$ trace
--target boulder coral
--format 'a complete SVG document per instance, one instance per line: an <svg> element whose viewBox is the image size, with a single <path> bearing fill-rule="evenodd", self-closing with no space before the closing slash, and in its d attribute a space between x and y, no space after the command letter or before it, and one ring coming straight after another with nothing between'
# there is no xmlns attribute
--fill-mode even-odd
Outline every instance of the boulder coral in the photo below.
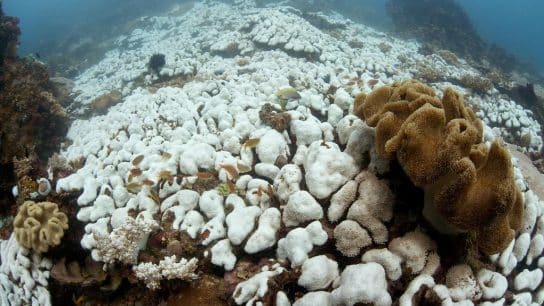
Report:
<svg viewBox="0 0 544 306"><path fill-rule="evenodd" d="M504 249L514 237L515 232L520 228L524 212L521 193L515 183L510 154L498 140L487 146L483 143L483 125L470 108L465 105L462 96L450 88L445 90L442 99L436 96L432 88L413 80L378 88L369 94L358 96L354 103L354 112L371 126L376 128L375 148L381 158L396 159L415 186L422 188L425 193L424 216L439 230L446 233L469 233L481 251L487 254L494 254Z"/></svg>
<svg viewBox="0 0 544 306"><path fill-rule="evenodd" d="M68 218L63 212L59 211L57 204L50 202L42 202L36 203L32 201L26 201L20 208L18 213L14 220L13 224L16 238L19 244L27 248L32 249L37 252L47 252L51 246L55 246L59 244L64 234L64 232L68 227Z"/></svg>

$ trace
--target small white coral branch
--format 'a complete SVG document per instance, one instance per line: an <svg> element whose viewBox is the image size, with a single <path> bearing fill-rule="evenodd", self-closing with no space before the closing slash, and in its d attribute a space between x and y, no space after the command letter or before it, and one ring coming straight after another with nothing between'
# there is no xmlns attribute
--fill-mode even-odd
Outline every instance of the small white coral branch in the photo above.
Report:
<svg viewBox="0 0 544 306"><path fill-rule="evenodd" d="M134 218L127 218L125 223L115 229L108 235L94 233L94 238L96 241L96 248L98 255L107 265L117 261L128 264L136 264L139 251L146 243L148 235L158 226L156 221L142 218L132 219Z"/></svg>
<svg viewBox="0 0 544 306"><path fill-rule="evenodd" d="M168 257L166 257L157 264L149 263L141 263L133 267L133 270L137 278L144 281L147 287L153 290L160 288L160 282L163 278L168 280L172 279L191 280L196 279L197 275L194 273L198 266L198 258L193 258L189 260L182 257L178 263L175 255Z"/></svg>

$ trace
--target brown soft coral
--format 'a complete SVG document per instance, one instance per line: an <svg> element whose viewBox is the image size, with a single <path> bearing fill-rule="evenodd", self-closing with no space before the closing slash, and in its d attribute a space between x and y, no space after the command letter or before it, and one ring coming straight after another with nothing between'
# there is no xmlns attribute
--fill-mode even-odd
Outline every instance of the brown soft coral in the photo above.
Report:
<svg viewBox="0 0 544 306"><path fill-rule="evenodd" d="M353 111L370 125L376 127L376 150L382 158L396 158L412 182L425 190L425 202L424 215L437 229L447 232L470 232L475 238L481 251L488 254L496 253L504 249L510 242L521 225L523 210L521 194L514 181L510 154L496 141L489 150L482 142L483 126L472 110L464 105L462 96L450 88L445 90L442 100L438 99L431 88L415 81L406 81L377 89L367 96L358 97Z"/></svg>
<svg viewBox="0 0 544 306"><path fill-rule="evenodd" d="M32 249L38 252L47 252L50 246L55 246L59 244L64 234L64 230L68 229L68 218L63 212L59 211L57 204L50 202L44 202L36 203L32 201L26 201L20 208L18 213L13 222L16 239L21 245L27 248Z"/></svg>

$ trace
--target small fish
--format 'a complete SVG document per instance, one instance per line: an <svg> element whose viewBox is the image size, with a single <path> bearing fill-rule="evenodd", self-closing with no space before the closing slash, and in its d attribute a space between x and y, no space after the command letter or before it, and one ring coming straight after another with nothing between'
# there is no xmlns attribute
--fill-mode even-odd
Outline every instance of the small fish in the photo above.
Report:
<svg viewBox="0 0 544 306"><path fill-rule="evenodd" d="M210 231L207 229L203 231L200 235L201 238L203 239L207 239L210 235Z"/></svg>
<svg viewBox="0 0 544 306"><path fill-rule="evenodd" d="M137 177L141 175L142 174L142 170L138 168L134 168L130 170L130 172L133 177Z"/></svg>
<svg viewBox="0 0 544 306"><path fill-rule="evenodd" d="M149 196L156 204L160 205L160 198L157 192L153 190L150 190Z"/></svg>
<svg viewBox="0 0 544 306"><path fill-rule="evenodd" d="M158 176L159 181L169 181L167 182L172 183L174 179L174 176L170 173L171 172L167 170L163 170L159 172L159 178Z"/></svg>
<svg viewBox="0 0 544 306"><path fill-rule="evenodd" d="M132 163L134 166L138 166L144 158L144 156L143 155L139 155L137 156L133 159Z"/></svg>
<svg viewBox="0 0 544 306"><path fill-rule="evenodd" d="M213 174L209 172L199 172L196 174L199 179L204 179L204 180L213 178L215 177L214 174Z"/></svg>
<svg viewBox="0 0 544 306"><path fill-rule="evenodd" d="M239 176L239 173L237 168L232 165L228 164L224 164L220 165L220 168L223 169L229 173L232 178L236 180Z"/></svg>
<svg viewBox="0 0 544 306"><path fill-rule="evenodd" d="M156 183L155 182L149 179L144 179L142 182L143 185L152 186Z"/></svg>
<svg viewBox="0 0 544 306"><path fill-rule="evenodd" d="M141 185L142 184L133 182L134 183L129 183L126 187L127 191L131 193L137 193L139 192L141 188Z"/></svg>
<svg viewBox="0 0 544 306"><path fill-rule="evenodd" d="M296 99L300 99L301 97L300 95L295 88L291 87L288 87L281 89L276 92L276 95L279 99L284 100Z"/></svg>
<svg viewBox="0 0 544 306"><path fill-rule="evenodd" d="M254 148L259 144L260 140L259 138L251 138L244 142L242 146L249 148Z"/></svg>
<svg viewBox="0 0 544 306"><path fill-rule="evenodd" d="M372 87L378 83L378 80L374 79L372 79L368 81L368 85Z"/></svg>

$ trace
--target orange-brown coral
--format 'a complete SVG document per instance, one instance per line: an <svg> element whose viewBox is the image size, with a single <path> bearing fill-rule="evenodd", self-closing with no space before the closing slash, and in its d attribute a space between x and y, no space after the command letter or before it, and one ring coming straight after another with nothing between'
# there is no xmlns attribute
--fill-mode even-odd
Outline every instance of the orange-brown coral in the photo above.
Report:
<svg viewBox="0 0 544 306"><path fill-rule="evenodd" d="M64 234L64 230L68 229L68 218L63 212L59 211L57 204L50 202L44 202L36 203L32 201L26 201L20 208L18 213L13 222L14 230L18 243L27 248L32 249L38 252L47 252L50 246L55 246L59 244Z"/></svg>
<svg viewBox="0 0 544 306"><path fill-rule="evenodd" d="M521 194L514 181L510 154L498 141L494 142L489 150L482 142L483 126L472 110L464 105L462 96L450 88L446 89L441 100L434 94L432 89L416 81L407 81L376 89L367 96L362 95L355 100L354 112L371 126L376 127L376 150L382 158L395 158L414 184L425 190L425 202L424 215L438 229L449 233L468 232L472 234L481 251L488 254L496 253L504 249L512 239L516 230L520 229L523 212Z"/></svg>

